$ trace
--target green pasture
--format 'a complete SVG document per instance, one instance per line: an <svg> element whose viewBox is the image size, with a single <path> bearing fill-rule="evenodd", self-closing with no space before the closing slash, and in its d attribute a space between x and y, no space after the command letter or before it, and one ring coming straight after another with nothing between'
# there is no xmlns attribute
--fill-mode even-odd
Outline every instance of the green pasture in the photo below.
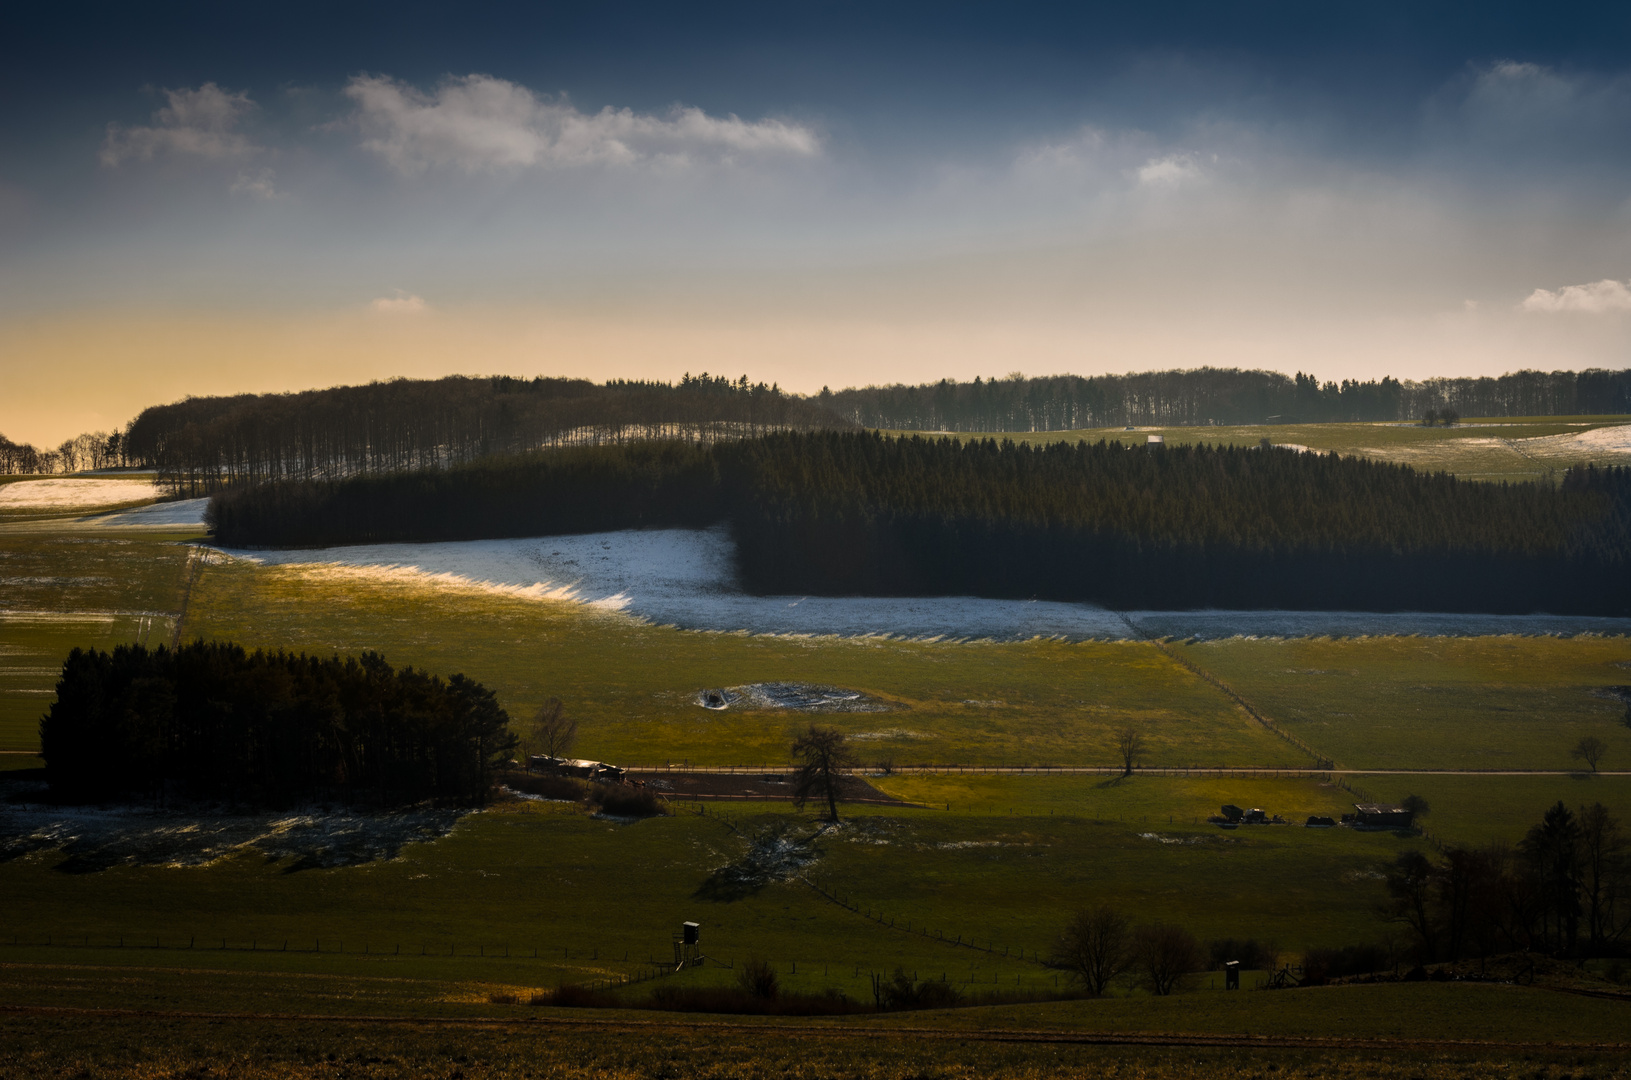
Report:
<svg viewBox="0 0 1631 1080"><path fill-rule="evenodd" d="M757 636L674 630L561 602L514 598L479 589L437 588L301 567L266 567L218 557L203 569L192 592L186 632L266 646L328 653L380 649L390 661L445 672L462 671L493 688L514 717L523 718L548 696L559 696L582 724L578 752L627 764L689 763L719 765L784 761L793 731L810 720L778 711L712 712L695 704L701 689L775 680L841 685L870 692L892 705L886 712L824 715L820 722L846 730L865 761L995 763L1112 763L1115 729L1134 722L1147 734L1149 765L1303 765L1307 757L1262 729L1210 686L1145 642L969 643Z"/></svg>
<svg viewBox="0 0 1631 1080"><path fill-rule="evenodd" d="M302 868L248 851L206 866L138 865L115 861L88 841L13 859L0 872L0 909L8 914L3 960L88 963L359 976L477 980L530 988L637 973L645 961L671 959L669 935L686 918L703 923L706 953L724 962L759 956L775 962L789 988L868 994L870 972L903 968L958 984L970 993L1053 987L1054 975L1038 965L1071 911L1084 904L1115 902L1137 918L1179 921L1201 937L1272 937L1289 949L1373 939L1381 930L1371 910L1382 894L1376 869L1419 841L1384 834L1271 826L1226 830L1192 821L1226 793L1241 804L1336 813L1347 794L1312 780L1219 781L1142 776L1116 785L1031 777L1014 781L1029 801L950 811L855 805L835 831L777 804L737 804L630 824L597 819L569 803L517 803L466 817L444 839L407 846L397 858L344 868ZM803 870L821 891L792 876L798 867L769 867L758 880L753 847L776 840L806 854ZM900 781L906 793L943 803L967 788L963 780L917 777ZM686 980L729 980L730 970L708 965Z"/></svg>
<svg viewBox="0 0 1631 1080"><path fill-rule="evenodd" d="M38 720L51 701L63 658L74 646L106 648L129 642L168 643L182 605L190 547L185 534L124 531L26 531L13 527L0 530L0 751L36 750Z"/></svg>
<svg viewBox="0 0 1631 1080"><path fill-rule="evenodd" d="M1007 438L1017 442L1048 443L1066 440L1098 441L1104 439L1143 444L1150 434L1160 434L1167 444L1258 445L1264 437L1277 444L1390 461L1426 471L1447 471L1469 479L1500 481L1551 479L1571 466L1626 464L1628 457L1581 444L1574 436L1597 428L1625 426L1631 419L1625 416L1466 418L1451 428L1380 422L1164 427L1084 429L1068 431L962 434L958 438Z"/></svg>
<svg viewBox="0 0 1631 1080"><path fill-rule="evenodd" d="M1170 646L1221 679L1277 723L1347 769L1409 769L1564 770L1583 767L1569 752L1587 734L1603 739L1610 746L1603 769L1631 769L1631 728L1625 727L1626 706L1609 687L1631 685L1631 640L1623 637L1410 637L1341 639L1230 639Z"/></svg>

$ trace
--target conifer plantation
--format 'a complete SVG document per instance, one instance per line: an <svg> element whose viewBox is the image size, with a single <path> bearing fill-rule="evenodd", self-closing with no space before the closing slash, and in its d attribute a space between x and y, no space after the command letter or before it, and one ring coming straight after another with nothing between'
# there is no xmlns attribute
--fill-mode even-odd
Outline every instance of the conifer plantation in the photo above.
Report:
<svg viewBox="0 0 1631 1080"><path fill-rule="evenodd" d="M174 649L121 646L110 652L74 649L65 662L55 701L40 724L41 752L54 795L65 800L105 800L123 795L215 799L254 805L285 806L309 799L332 799L386 806L436 799L475 805L485 801L494 769L514 747L507 716L492 691L458 673L445 680L407 667L397 671L375 652L343 659L246 650L232 643L200 641Z"/></svg>
<svg viewBox="0 0 1631 1080"><path fill-rule="evenodd" d="M829 595L953 595L1093 601L1119 607L1192 607L1586 613L1621 614L1631 605L1631 470L1572 470L1559 486L1473 483L1375 461L1274 449L1215 447L1128 447L1119 443L1032 445L838 432L787 433L713 444L650 443L550 451L441 470L242 488L217 495L210 510L218 541L228 545L311 546L372 542L469 539L730 522L743 584L753 592Z"/></svg>

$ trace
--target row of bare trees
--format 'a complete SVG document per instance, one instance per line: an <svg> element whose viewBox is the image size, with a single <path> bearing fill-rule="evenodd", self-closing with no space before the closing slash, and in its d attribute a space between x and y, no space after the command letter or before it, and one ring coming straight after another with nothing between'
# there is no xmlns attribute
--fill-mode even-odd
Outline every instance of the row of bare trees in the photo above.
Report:
<svg viewBox="0 0 1631 1080"><path fill-rule="evenodd" d="M1437 861L1416 850L1399 855L1388 874L1386 915L1410 928L1419 961L1479 959L1509 951L1528 950L1570 955L1600 955L1622 947L1631 931L1631 843L1618 820L1599 802L1571 810L1559 800L1514 848L1498 842L1481 848L1449 848Z"/></svg>
<svg viewBox="0 0 1631 1080"><path fill-rule="evenodd" d="M396 380L298 393L196 398L144 410L130 426L129 457L158 470L160 482L179 492L202 494L229 487L282 480L334 479L359 475L443 468L484 458L550 448L661 439L705 440L750 436L770 431L848 425L831 412L776 385L702 374L675 383L612 381L602 385L583 380L449 377L436 380Z"/></svg>
<svg viewBox="0 0 1631 1080"><path fill-rule="evenodd" d="M64 474L124 465L125 434L121 431L84 433L64 442L54 449L42 450L28 443L17 443L0 434L0 475Z"/></svg>
<svg viewBox="0 0 1631 1080"><path fill-rule="evenodd" d="M966 432L1046 431L1128 425L1186 425L1340 421L1406 421L1425 416L1518 416L1631 413L1631 371L1520 371L1496 377L1324 382L1312 375L1204 367L1192 369L1084 377L1068 375L1029 378L1021 374L964 383L946 379L931 384L874 386L823 392L817 400L865 427Z"/></svg>

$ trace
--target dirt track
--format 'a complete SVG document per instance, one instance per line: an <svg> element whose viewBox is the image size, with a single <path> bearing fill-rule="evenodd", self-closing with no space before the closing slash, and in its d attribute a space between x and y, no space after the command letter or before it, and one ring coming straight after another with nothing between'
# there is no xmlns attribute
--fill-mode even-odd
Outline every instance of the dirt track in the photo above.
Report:
<svg viewBox="0 0 1631 1080"><path fill-rule="evenodd" d="M1631 1042L1598 1043L1576 1042L1535 1043L1494 1040L1416 1039L1275 1036L1225 1033L1107 1032L1007 1029L948 1029L896 1026L861 1027L820 1021L795 1023L772 1019L759 1023L631 1019L541 1015L520 1019L492 1017L446 1018L402 1016L179 1011L0 1005L0 1015L76 1018L183 1020L234 1022L464 1028L524 1031L546 1028L592 1030L608 1032L773 1034L776 1038L851 1039L901 1039L1122 1046L1195 1047L1306 1050L1494 1050L1517 1051L1542 1049L1631 1053Z"/></svg>

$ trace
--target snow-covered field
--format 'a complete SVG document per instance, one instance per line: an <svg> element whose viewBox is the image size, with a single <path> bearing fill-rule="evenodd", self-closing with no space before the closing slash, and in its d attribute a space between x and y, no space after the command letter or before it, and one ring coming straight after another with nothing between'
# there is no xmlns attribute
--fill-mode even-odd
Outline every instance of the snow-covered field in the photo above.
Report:
<svg viewBox="0 0 1631 1080"><path fill-rule="evenodd" d="M1015 640L1043 636L1070 639L1122 639L1145 635L1191 637L1428 634L1437 635L1631 633L1631 619L1533 615L1513 616L1395 613L1251 611L1117 612L1089 604L952 597L921 598L753 596L742 593L734 577L732 540L723 526L705 530L651 530L526 539L364 546L292 551L235 551L228 554L269 565L307 566L312 573L487 590L516 597L566 601L686 629L781 634Z"/></svg>
<svg viewBox="0 0 1631 1080"><path fill-rule="evenodd" d="M156 498L160 492L150 479L124 479L54 478L18 481L0 485L0 510L50 510L91 509Z"/></svg>
<svg viewBox="0 0 1631 1080"><path fill-rule="evenodd" d="M113 527L124 528L139 527L170 528L202 526L204 522L204 514L209 502L208 498L194 499L160 503L88 519L80 524L98 527Z"/></svg>

